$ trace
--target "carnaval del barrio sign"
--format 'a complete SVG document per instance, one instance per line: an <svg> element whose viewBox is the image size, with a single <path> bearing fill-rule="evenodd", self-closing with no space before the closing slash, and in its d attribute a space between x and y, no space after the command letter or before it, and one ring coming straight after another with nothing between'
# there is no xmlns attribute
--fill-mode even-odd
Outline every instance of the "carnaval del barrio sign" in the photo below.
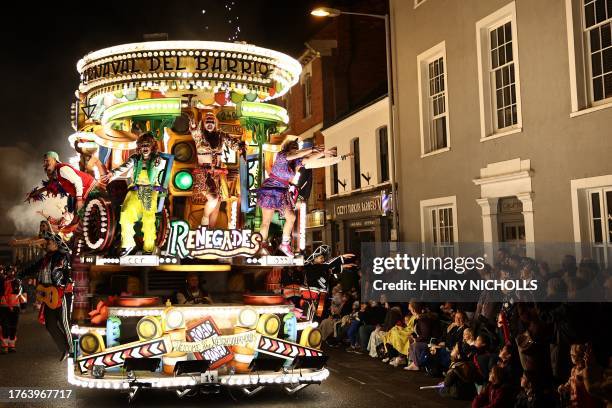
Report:
<svg viewBox="0 0 612 408"><path fill-rule="evenodd" d="M262 238L260 234L247 229L241 230L234 229L230 230L216 229L212 229L202 226L197 229L190 229L189 224L181 220L171 221L171 227L166 250L166 254L183 258L195 258L213 255L219 257L250 256L254 255L259 251Z"/></svg>
<svg viewBox="0 0 612 408"><path fill-rule="evenodd" d="M101 92L110 92L126 87L146 87L150 89L166 90L179 89L179 84L192 90L207 89L215 91L224 88L238 89L247 92L266 93L265 99L271 99L282 95L298 81L302 66L298 61L282 53L248 44L207 41L159 41L151 42L126 44L103 49L89 54L78 62L77 68L81 76L80 92L94 95Z"/></svg>

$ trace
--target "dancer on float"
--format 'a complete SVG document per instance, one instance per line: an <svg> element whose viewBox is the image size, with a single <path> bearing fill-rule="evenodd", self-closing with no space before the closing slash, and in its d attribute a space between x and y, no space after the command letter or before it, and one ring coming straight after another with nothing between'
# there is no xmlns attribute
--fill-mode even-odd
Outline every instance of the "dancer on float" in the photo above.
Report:
<svg viewBox="0 0 612 408"><path fill-rule="evenodd" d="M258 197L257 204L262 209L262 223L259 231L263 241L262 247L263 251L269 252L269 246L267 242L270 224L276 210L286 218L282 235L282 241L279 248L285 255L292 257L294 256L291 246L291 236L296 217L295 208L298 196L298 189L292 184L298 170L303 167L308 169L324 167L333 165L351 156L351 155L336 156L336 149L326 150L322 147L314 147L300 150L297 136L287 136L280 150L276 157L268 178L262 184L257 193Z"/></svg>
<svg viewBox="0 0 612 408"><path fill-rule="evenodd" d="M234 150L239 150L241 154L245 154L246 145L240 138L231 136L224 132L218 130L218 120L213 112L207 112L203 120L197 121L192 118L190 120L190 132L195 142L199 167L192 172L194 179L193 195L191 199L193 204L204 204L204 210L200 225L214 227L219 211L219 201L227 200L231 195L227 179L228 170L221 164L221 157L224 147Z"/></svg>
<svg viewBox="0 0 612 408"><path fill-rule="evenodd" d="M120 217L121 233L121 256L129 255L136 247L134 226L140 219L142 222L142 230L144 237L143 251L146 255L155 252L156 230L156 216L158 204L158 197L164 190L160 183L160 173L165 170L165 163L158 152L157 143L153 135L148 132L138 137L137 144L137 153L133 155L124 163L101 178L102 182L106 183L119 174L131 172L131 181L128 188L128 192L122 204Z"/></svg>
<svg viewBox="0 0 612 408"><path fill-rule="evenodd" d="M49 150L43 157L43 167L49 179L43 182L43 186L34 188L26 197L27 202L44 200L44 195L65 197L69 197L69 206L72 211L76 213L82 208L89 195L96 189L97 183L95 179L90 174L80 171L69 164L60 162L58 153Z"/></svg>

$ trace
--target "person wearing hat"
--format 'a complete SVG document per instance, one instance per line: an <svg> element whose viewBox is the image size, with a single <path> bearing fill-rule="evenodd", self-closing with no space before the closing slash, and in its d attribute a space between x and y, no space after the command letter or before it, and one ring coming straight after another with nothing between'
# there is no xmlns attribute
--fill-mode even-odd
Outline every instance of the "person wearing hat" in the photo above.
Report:
<svg viewBox="0 0 612 408"><path fill-rule="evenodd" d="M276 210L283 215L285 220L282 236L282 241L278 249L288 256L294 256L291 246L291 238L294 224L296 219L295 208L299 191L294 184L294 180L301 167L308 169L330 166L350 156L348 155L337 157L335 149L327 150L320 146L301 149L296 136L288 135L284 141L280 150L277 154L273 165L268 177L257 191L257 204L262 210L262 223L259 231L264 242L263 249L267 250L265 242L268 238L270 224Z"/></svg>
<svg viewBox="0 0 612 408"><path fill-rule="evenodd" d="M166 193L161 183L161 176L165 169L165 163L158 151L157 141L152 134L146 133L138 137L137 144L137 153L133 155L124 163L101 178L102 183L106 183L118 175L124 173L131 173L131 178L126 196L121 207L120 221L121 229L121 251L120 256L126 256L133 252L136 246L134 238L135 233L134 228L136 222L141 221L144 238L143 252L150 254L156 250L155 242L156 238L156 216L158 205L158 198L161 193Z"/></svg>
<svg viewBox="0 0 612 408"><path fill-rule="evenodd" d="M27 195L27 200L39 201L43 199L42 194L44 191L47 195L56 196L69 197L70 201L74 200L74 208L77 212L83 207L84 203L88 196L97 185L96 180L90 174L80 171L69 164L60 162L58 153L53 151L47 151L43 157L43 167L49 180L43 182L43 187L35 189Z"/></svg>
<svg viewBox="0 0 612 408"><path fill-rule="evenodd" d="M70 250L60 236L48 231L44 231L41 236L45 241L45 247L46 253L44 257L23 272L20 278L29 277L36 277L39 285L46 287L54 287L61 296L60 306L54 310L42 303L40 313L40 320L44 319L44 323L47 329L61 354L60 361L64 361L73 349L72 338L69 324L72 305L72 284Z"/></svg>

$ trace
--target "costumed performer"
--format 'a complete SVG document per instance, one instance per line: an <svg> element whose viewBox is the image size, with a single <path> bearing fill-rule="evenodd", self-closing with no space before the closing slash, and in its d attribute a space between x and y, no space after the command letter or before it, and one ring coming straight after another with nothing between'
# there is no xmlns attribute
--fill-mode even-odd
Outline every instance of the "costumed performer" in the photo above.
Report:
<svg viewBox="0 0 612 408"><path fill-rule="evenodd" d="M88 196L95 190L97 183L95 179L90 174L80 171L69 164L60 162L58 152L50 151L43 155L43 167L48 177L48 181L43 181L43 186L33 189L26 197L27 202L44 200L44 194L52 196L69 197L69 207L77 213L83 206Z"/></svg>
<svg viewBox="0 0 612 408"><path fill-rule="evenodd" d="M224 148L240 151L242 155L246 154L246 144L239 138L233 137L226 133L218 130L218 120L213 112L206 112L204 119L196 122L192 117L190 121L190 132L195 142L199 167L192 172L194 179L193 194L191 200L193 204L204 204L204 212L199 225L214 227L219 213L219 202L228 199L231 195L227 179L228 169L223 167L221 160Z"/></svg>
<svg viewBox="0 0 612 408"><path fill-rule="evenodd" d="M46 253L44 257L33 265L25 270L20 277L36 277L39 285L47 288L51 288L58 291L60 302L59 307L53 309L44 303L41 305L40 316L57 347L61 354L60 361L64 361L73 350L72 338L69 325L72 306L72 284L70 250L66 244L59 235L44 231L43 236L46 242Z"/></svg>
<svg viewBox="0 0 612 408"><path fill-rule="evenodd" d="M121 173L131 173L131 178L128 188L128 192L122 204L120 217L121 233L121 256L129 255L136 248L134 226L140 219L142 223L142 230L144 237L143 250L145 254L152 254L156 249L155 245L156 237L156 217L159 193L166 193L160 181L160 175L165 169L165 163L158 151L157 142L152 134L146 133L138 137L137 144L137 153L133 155L124 163L101 178L104 183L108 182Z"/></svg>
<svg viewBox="0 0 612 408"><path fill-rule="evenodd" d="M347 158L351 155L336 156L336 149L326 150L321 147L314 147L300 150L297 137L288 135L283 143L280 151L277 155L269 175L257 191L257 204L262 210L262 223L259 231L262 236L262 249L269 252L269 246L266 242L268 238L270 224L276 210L285 217L282 236L282 241L279 248L285 255L292 257L294 256L291 246L291 238L294 224L296 219L295 208L298 196L298 190L293 184L296 174L301 167L309 169L331 166Z"/></svg>

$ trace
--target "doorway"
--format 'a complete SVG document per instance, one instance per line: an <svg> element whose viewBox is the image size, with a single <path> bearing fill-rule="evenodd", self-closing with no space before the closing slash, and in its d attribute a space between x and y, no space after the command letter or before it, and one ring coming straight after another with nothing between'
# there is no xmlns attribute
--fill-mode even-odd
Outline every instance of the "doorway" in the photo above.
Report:
<svg viewBox="0 0 612 408"><path fill-rule="evenodd" d="M361 244L368 242L375 242L375 228L351 228L348 230L349 236L349 243L348 252L353 254L360 255L361 253Z"/></svg>
<svg viewBox="0 0 612 408"><path fill-rule="evenodd" d="M526 244L525 223L523 213L523 204L516 196L500 198L498 202L498 226L499 242L511 252L521 256L526 256Z"/></svg>

